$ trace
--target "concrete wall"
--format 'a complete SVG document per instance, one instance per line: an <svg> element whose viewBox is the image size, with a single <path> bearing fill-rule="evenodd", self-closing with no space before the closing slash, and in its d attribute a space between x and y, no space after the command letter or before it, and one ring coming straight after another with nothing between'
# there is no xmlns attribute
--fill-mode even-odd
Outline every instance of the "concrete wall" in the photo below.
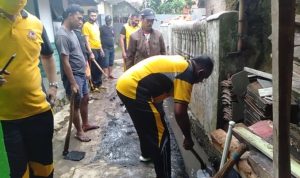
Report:
<svg viewBox="0 0 300 178"><path fill-rule="evenodd" d="M217 124L218 112L220 106L218 102L219 98L219 82L226 78L227 73L236 70L238 70L231 66L227 65L233 61L227 61L231 59L226 59L227 54L236 50L236 39L232 37L236 35L237 27L237 12L222 12L209 17L205 20L194 22L186 22L185 24L173 25L172 30L172 41L170 45L170 50L172 54L180 54L189 58L198 56L204 54L211 56L215 61L214 69L212 74L206 82L194 85L190 107L192 112L203 126L206 132L209 133L216 128Z"/></svg>
<svg viewBox="0 0 300 178"><path fill-rule="evenodd" d="M200 153L205 162L214 162L216 158L216 153L209 143L209 133L217 128L218 121L223 120L222 118L220 96L220 82L226 78L229 73L234 73L242 69L241 61L236 60L229 57L229 54L236 51L236 40L237 26L238 16L236 11L232 11L230 12L222 12L209 17L205 20L194 22L181 23L180 25L173 25L171 28L171 37L169 45L171 54L179 54L190 58L204 54L211 56L215 61L213 73L205 82L194 85L193 89L191 102L189 105L190 112L189 113L195 144L195 150ZM170 119L170 122L181 151L183 155L187 172L191 177L195 177L195 173L200 167L194 162L197 162L192 154L186 151L182 147L182 134L174 119ZM167 115L172 118L172 102L168 101L166 103L169 110Z"/></svg>

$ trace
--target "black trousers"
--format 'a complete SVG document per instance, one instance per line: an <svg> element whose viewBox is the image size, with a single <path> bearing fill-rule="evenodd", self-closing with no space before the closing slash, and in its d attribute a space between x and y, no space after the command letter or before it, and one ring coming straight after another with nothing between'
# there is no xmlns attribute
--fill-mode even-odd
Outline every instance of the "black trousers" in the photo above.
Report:
<svg viewBox="0 0 300 178"><path fill-rule="evenodd" d="M121 100L124 104L133 122L138 135L139 136L141 152L143 157L150 157L154 162L155 170L157 177L162 178L167 178L171 177L171 170L170 147L170 137L169 133L164 117L165 113L164 112L162 103L154 103L141 100L135 100L127 97L118 92L117 93Z"/></svg>
<svg viewBox="0 0 300 178"><path fill-rule="evenodd" d="M102 84L102 73L98 68L94 62L91 62L91 76L93 84L96 87L100 87ZM100 53L100 49L92 49L92 51L95 57L95 61L102 67L101 65L103 58Z"/></svg>
<svg viewBox="0 0 300 178"><path fill-rule="evenodd" d="M53 153L52 149L53 127L53 115L51 109L49 111L26 118L17 120L0 121L2 126L4 143L6 149L10 170L10 177L13 178L22 178L20 177L31 178L45 177L49 178L53 177Z"/></svg>

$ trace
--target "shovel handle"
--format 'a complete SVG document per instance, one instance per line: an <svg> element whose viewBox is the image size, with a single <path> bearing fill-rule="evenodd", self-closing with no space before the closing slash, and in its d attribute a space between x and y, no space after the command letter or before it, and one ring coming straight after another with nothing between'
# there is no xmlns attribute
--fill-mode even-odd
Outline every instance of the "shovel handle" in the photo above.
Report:
<svg viewBox="0 0 300 178"><path fill-rule="evenodd" d="M239 147L237 151L232 153L232 156L231 157L224 165L215 175L213 178L223 178L234 165L234 164L238 162L240 158L247 149L247 146L246 145L242 143Z"/></svg>
<svg viewBox="0 0 300 178"><path fill-rule="evenodd" d="M69 149L70 138L72 126L74 116L75 108L75 98L76 94L72 92L70 100L70 116L69 121L68 128L65 140L64 148L63 152L63 156L67 155L70 152L68 151Z"/></svg>
<svg viewBox="0 0 300 178"><path fill-rule="evenodd" d="M193 147L191 150L191 151L196 158L200 163L202 171L204 169L206 169L206 165L199 155L198 154L194 149Z"/></svg>

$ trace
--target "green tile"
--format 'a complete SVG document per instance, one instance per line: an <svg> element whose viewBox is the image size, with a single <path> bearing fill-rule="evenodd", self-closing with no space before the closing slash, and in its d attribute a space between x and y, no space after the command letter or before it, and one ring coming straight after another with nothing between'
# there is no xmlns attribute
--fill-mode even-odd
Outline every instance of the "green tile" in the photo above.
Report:
<svg viewBox="0 0 300 178"><path fill-rule="evenodd" d="M0 124L0 171L1 169L0 173L0 177L3 178L9 178L9 167L8 163L7 156L4 144L2 128L1 123Z"/></svg>

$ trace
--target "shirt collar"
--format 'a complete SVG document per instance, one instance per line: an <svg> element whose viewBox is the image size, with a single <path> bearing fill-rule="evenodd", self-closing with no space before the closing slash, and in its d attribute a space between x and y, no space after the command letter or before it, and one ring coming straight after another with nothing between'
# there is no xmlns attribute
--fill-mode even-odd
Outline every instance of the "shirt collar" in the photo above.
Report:
<svg viewBox="0 0 300 178"><path fill-rule="evenodd" d="M28 17L28 13L23 9L23 11L22 9L20 13L22 17L24 19L26 19Z"/></svg>

